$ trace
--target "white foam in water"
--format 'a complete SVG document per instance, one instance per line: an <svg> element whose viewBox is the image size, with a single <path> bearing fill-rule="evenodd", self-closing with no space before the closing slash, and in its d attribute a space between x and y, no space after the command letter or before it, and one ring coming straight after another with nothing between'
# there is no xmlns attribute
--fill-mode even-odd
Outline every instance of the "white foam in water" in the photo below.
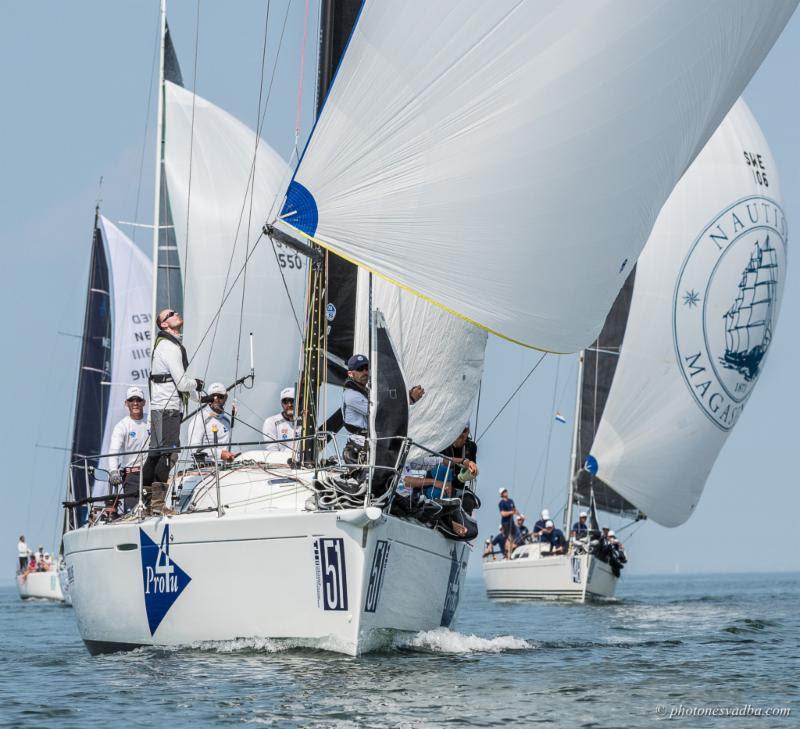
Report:
<svg viewBox="0 0 800 729"><path fill-rule="evenodd" d="M410 637L397 638L396 647L408 647L425 649L436 653L457 654L482 653L498 653L509 651L532 649L534 645L525 640L508 635L491 638L484 638L474 635L466 635L443 627L428 631L422 631Z"/></svg>

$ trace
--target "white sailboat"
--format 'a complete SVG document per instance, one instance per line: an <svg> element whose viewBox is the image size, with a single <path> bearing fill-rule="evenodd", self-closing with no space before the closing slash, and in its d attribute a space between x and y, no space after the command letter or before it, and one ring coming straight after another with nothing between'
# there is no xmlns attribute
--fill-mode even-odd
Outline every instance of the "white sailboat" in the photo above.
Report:
<svg viewBox="0 0 800 729"><path fill-rule="evenodd" d="M572 528L573 503L636 519L645 516L665 526L675 527L690 518L718 454L748 400L760 372L777 321L786 270L787 229L776 166L763 135L744 101L739 100L675 189L662 210L643 253L612 308L599 339L581 355L571 477L564 529ZM587 542L576 541L567 555L550 556L549 545L532 544L516 548L510 560L484 562L487 595L498 598L561 598L613 597L620 571L591 552Z"/></svg>
<svg viewBox="0 0 800 729"><path fill-rule="evenodd" d="M766 10L757 2L738 1L735 21L685 3L646 13L635 3L613 3L587 15L572 8L466 2L457 7L365 2L325 104L276 218L269 216L268 235L315 262L309 269L301 398L304 433L310 437L299 464L255 447L239 456L232 469L207 475L182 502L180 513L76 529L65 535L66 559L74 572L73 599L81 635L91 652L238 638L283 640L357 655L383 644L397 634L451 625L471 547L412 516L400 516L393 508L394 491L408 447L406 388L399 356L374 298L376 287L361 287L371 323L357 316L370 344L371 378L368 479L358 481L356 492L336 488L349 469L327 463L327 453L316 447L318 384L326 379L328 322L339 317L328 305L337 293L326 273L338 256L430 299L430 303L514 339L545 348L580 347L589 343L639 251L662 202L752 75L797 4L793 1ZM536 279L569 289L574 307L559 307L529 284L525 270L532 261L547 267ZM643 149L659 150L657 169L639 153L616 159L652 118L660 122L640 140ZM631 193L642 216L619 227L612 214L631 207ZM475 274L474 286L464 288L450 270L458 263ZM595 230L563 231L564 220L582 223L595 215ZM561 253L551 261L553 227L558 218ZM597 23L603 21L614 41L598 40ZM460 419L443 438L446 446L465 424ZM520 234L538 227L546 234L532 242ZM641 94L649 71L658 93ZM577 119L599 120L590 130L574 128ZM603 94L586 96L601 74ZM594 193L598 185L613 192L600 203ZM553 51L553 37L563 37L565 46ZM712 59L701 49L710 47L722 54ZM253 326L268 326L264 310ZM528 149L520 140L543 139Z"/></svg>

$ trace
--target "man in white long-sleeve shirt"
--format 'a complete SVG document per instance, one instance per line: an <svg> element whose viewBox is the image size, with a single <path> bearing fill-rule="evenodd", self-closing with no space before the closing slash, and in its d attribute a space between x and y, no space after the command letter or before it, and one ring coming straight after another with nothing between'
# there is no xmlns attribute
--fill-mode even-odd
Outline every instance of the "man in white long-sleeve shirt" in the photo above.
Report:
<svg viewBox="0 0 800 729"><path fill-rule="evenodd" d="M146 455L146 450L149 444L150 427L144 412L144 392L136 385L127 389L125 405L130 413L116 423L112 432L108 451L112 454L109 460L109 483L112 488L121 486L124 498L124 512L130 511L138 501L140 474ZM106 484L96 480L93 496L101 496L106 494L98 492Z"/></svg>
<svg viewBox="0 0 800 729"><path fill-rule="evenodd" d="M147 490L155 480L167 483L171 468L177 460L177 450L180 446L180 427L183 413L190 398L199 402L203 384L202 380L191 379L187 374L188 356L180 340L184 320L179 313L170 309L160 311L157 320L158 332L153 347L150 376L151 450L143 466L142 483ZM173 451L158 449L174 449Z"/></svg>
<svg viewBox="0 0 800 729"><path fill-rule="evenodd" d="M227 390L222 383L212 383L208 389L208 395L210 402L205 406L191 419L188 431L189 446L210 446L194 453L198 454L203 453L208 454L216 460L231 461L236 456L225 447L230 443L232 427L231 417L223 410L227 399Z"/></svg>
<svg viewBox="0 0 800 729"><path fill-rule="evenodd" d="M294 408L295 404L295 387L287 387L280 392L281 412L265 419L262 430L265 440L271 441L264 450L271 451L285 451L289 453L299 445L296 439L300 437L300 428L295 418ZM281 443L288 440L290 443Z"/></svg>

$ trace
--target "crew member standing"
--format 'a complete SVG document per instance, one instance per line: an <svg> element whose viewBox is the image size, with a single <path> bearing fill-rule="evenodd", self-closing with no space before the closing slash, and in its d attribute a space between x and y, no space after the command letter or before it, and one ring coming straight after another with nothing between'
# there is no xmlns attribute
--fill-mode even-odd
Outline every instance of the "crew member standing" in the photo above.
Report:
<svg viewBox="0 0 800 729"><path fill-rule="evenodd" d="M297 440L300 436L301 430L295 418L295 387L286 387L280 393L281 412L265 419L262 430L265 440L272 441L266 446L265 451L276 451L285 450L290 452L297 447ZM287 440L292 441L288 444L282 443Z"/></svg>
<svg viewBox="0 0 800 729"><path fill-rule="evenodd" d="M199 402L203 384L202 380L190 378L187 374L188 357L180 338L184 322L180 314L174 310L166 309L160 312L157 319L158 332L153 347L150 377L150 389L151 449L144 464L142 477L143 487L148 488L156 481L166 484L171 469L177 460L180 443L180 428L182 416L190 398Z"/></svg>
<svg viewBox="0 0 800 729"><path fill-rule="evenodd" d="M31 551L26 542L24 535L21 535L19 539L18 546L19 572L24 572L27 567L29 558L31 554Z"/></svg>
<svg viewBox="0 0 800 729"><path fill-rule="evenodd" d="M144 414L144 394L140 387L134 386L127 389L125 404L129 414L116 423L112 432L109 448L111 454L109 483L113 488L122 485L122 492L124 499L124 512L129 512L138 502L141 471L145 458L145 451L148 446L150 434L150 426ZM95 481L95 488L103 482ZM106 494L93 493L93 496Z"/></svg>

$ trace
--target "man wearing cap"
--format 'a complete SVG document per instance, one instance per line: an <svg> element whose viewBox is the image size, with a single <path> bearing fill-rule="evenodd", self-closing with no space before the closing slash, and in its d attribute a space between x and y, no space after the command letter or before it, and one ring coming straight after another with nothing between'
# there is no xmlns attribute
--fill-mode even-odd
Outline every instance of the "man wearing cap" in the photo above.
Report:
<svg viewBox="0 0 800 729"><path fill-rule="evenodd" d="M540 536L540 541L551 545L550 554L561 554L565 552L567 544L566 538L561 530L556 528L551 520L548 520Z"/></svg>
<svg viewBox="0 0 800 729"><path fill-rule="evenodd" d="M535 522L533 529L532 537L537 540L541 540L541 535L544 530L547 521L550 520L550 513L548 509L543 509L540 515L540 519Z"/></svg>
<svg viewBox="0 0 800 729"><path fill-rule="evenodd" d="M571 537L574 538L581 539L587 537L589 531L587 523L588 516L587 512L580 512L578 521L573 524L571 533Z"/></svg>
<svg viewBox="0 0 800 729"><path fill-rule="evenodd" d="M265 450L270 451L279 451L283 450L290 452L296 447L298 442L296 439L300 437L300 428L295 418L295 387L285 387L280 394L281 412L267 418L264 422L262 432L265 440L270 441ZM288 444L280 442L288 440L292 442Z"/></svg>
<svg viewBox="0 0 800 729"><path fill-rule="evenodd" d="M505 549L506 557L510 559L514 547L515 531L514 516L518 513L514 501L509 498L508 490L505 488L499 488L500 500L498 506L501 518L501 529L502 533L505 538Z"/></svg>
<svg viewBox="0 0 800 729"><path fill-rule="evenodd" d="M222 383L216 382L209 385L207 398L209 402L196 413L190 422L188 432L189 445L194 447L203 446L211 446L200 450L192 451L196 455L210 453L213 459L228 462L234 460L235 454L225 448L231 441L232 419L224 409L227 398L227 389Z"/></svg>
<svg viewBox="0 0 800 729"><path fill-rule="evenodd" d="M141 388L134 386L128 388L124 402L129 414L121 419L113 428L109 445L110 459L109 485L116 491L122 485L123 508L126 513L134 508L138 501L141 472L150 436L150 426L144 414L144 394ZM95 480L93 496L102 496L109 492L99 493L106 485L102 482Z"/></svg>
<svg viewBox="0 0 800 729"><path fill-rule="evenodd" d="M156 322L158 331L153 347L149 380L150 384L151 451L143 464L142 485L148 489L155 480L166 484L171 469L177 460L180 443L180 428L182 417L190 398L199 402L204 382L187 376L188 357L180 338L184 322L180 314L170 308L159 312ZM160 449L177 449L161 453Z"/></svg>
<svg viewBox="0 0 800 729"><path fill-rule="evenodd" d="M515 546L520 546L530 541L530 532L525 523L526 516L522 514L517 514L516 519L516 532L514 540Z"/></svg>
<svg viewBox="0 0 800 729"><path fill-rule="evenodd" d="M347 362L347 378L343 386L342 411L344 426L349 434L348 440L343 452L343 456L346 463L359 463L363 452L369 427L369 359L363 354L354 354ZM409 400L411 404L416 402L426 393L420 385L416 385L409 390Z"/></svg>

